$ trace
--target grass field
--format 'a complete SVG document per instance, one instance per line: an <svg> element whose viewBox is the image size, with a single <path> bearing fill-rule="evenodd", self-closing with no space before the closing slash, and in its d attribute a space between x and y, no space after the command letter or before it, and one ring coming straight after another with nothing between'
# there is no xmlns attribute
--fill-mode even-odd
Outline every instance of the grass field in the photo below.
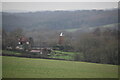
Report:
<svg viewBox="0 0 120 80"><path fill-rule="evenodd" d="M50 58L55 58L68 60L74 60L75 53L76 54L78 53L76 52L65 52L56 50L55 49L49 57ZM56 53L56 54L55 55L55 53Z"/></svg>
<svg viewBox="0 0 120 80"><path fill-rule="evenodd" d="M0 79L2 79L2 57L0 55ZM1 55L1 50L0 53Z"/></svg>
<svg viewBox="0 0 120 80"><path fill-rule="evenodd" d="M14 54L19 55L23 53L17 52L6 50L2 50L3 53L12 54Z"/></svg>
<svg viewBox="0 0 120 80"><path fill-rule="evenodd" d="M5 56L1 57L3 58L3 78L117 78L118 72L118 66L114 65L100 64L92 63L82 62L68 61L56 60L40 59L25 58L15 57L10 57Z"/></svg>

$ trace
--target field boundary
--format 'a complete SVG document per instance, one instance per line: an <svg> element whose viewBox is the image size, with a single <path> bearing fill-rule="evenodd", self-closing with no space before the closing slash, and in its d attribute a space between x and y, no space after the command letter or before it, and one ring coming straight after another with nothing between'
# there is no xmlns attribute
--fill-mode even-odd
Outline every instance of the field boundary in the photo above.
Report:
<svg viewBox="0 0 120 80"><path fill-rule="evenodd" d="M57 58L48 58L36 56L30 56L20 55L8 54L2 54L2 56L8 56L19 57L30 58L34 58L43 59L47 59L58 60L71 61L76 61L74 60L69 60Z"/></svg>

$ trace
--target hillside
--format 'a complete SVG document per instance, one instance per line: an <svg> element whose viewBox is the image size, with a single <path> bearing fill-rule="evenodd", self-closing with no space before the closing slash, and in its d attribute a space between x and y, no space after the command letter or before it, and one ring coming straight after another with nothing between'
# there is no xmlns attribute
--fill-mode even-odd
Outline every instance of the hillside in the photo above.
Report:
<svg viewBox="0 0 120 80"><path fill-rule="evenodd" d="M118 29L117 28L120 23L116 23L114 24L110 24L99 26L94 27L90 27L84 28L85 27L78 28L66 29L64 29L64 31L71 32L79 31L84 32L88 32L92 31L97 28L106 29L107 28L111 29L110 28L114 29Z"/></svg>
<svg viewBox="0 0 120 80"><path fill-rule="evenodd" d="M7 30L12 30L16 28L22 28L26 30L36 30L44 28L51 29L60 30L65 29L69 29L85 27L93 27L105 25L110 24L117 23L117 9L113 9L115 10L84 10L68 11L46 11L36 12L20 13L9 13L3 12L2 16L3 18L3 28Z"/></svg>
<svg viewBox="0 0 120 80"><path fill-rule="evenodd" d="M114 65L100 64L91 63L83 62L64 61L55 60L39 59L26 58L10 57L4 56L2 57L3 59L3 73L2 73L4 78L117 78L118 76L118 66Z"/></svg>

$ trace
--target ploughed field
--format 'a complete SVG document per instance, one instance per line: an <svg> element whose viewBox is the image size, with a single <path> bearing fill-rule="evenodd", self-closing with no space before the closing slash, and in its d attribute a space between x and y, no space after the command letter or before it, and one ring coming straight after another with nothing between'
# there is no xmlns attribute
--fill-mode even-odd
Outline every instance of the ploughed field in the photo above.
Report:
<svg viewBox="0 0 120 80"><path fill-rule="evenodd" d="M42 59L26 58L14 57L2 56L3 63L2 68L3 72L2 70L2 77L5 78L117 78L118 76L118 66L114 65L103 64L91 63L85 62L69 61L58 60Z"/></svg>

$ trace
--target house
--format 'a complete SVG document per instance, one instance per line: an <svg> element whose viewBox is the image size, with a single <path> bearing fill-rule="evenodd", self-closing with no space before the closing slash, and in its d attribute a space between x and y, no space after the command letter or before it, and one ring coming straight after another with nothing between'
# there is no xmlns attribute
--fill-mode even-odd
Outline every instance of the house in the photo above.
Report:
<svg viewBox="0 0 120 80"><path fill-rule="evenodd" d="M29 51L30 47L31 49L31 44L30 39L24 36L23 36L18 39L18 43L16 47L16 49L22 50Z"/></svg>

